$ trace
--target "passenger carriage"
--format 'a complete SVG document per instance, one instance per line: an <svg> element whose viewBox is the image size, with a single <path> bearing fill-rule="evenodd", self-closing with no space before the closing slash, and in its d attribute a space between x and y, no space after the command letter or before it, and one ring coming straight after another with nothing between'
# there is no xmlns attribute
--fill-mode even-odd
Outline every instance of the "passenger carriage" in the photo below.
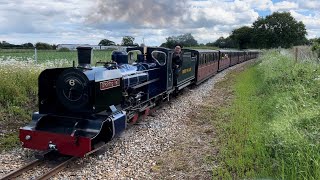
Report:
<svg viewBox="0 0 320 180"><path fill-rule="evenodd" d="M184 51L189 51L192 53L192 57L196 60L195 75L195 83L198 84L202 82L216 74L218 71L219 55L219 51L215 50L199 49L197 50L186 50Z"/></svg>
<svg viewBox="0 0 320 180"><path fill-rule="evenodd" d="M218 71L221 71L229 67L231 62L230 57L230 55L231 51L229 50L220 50L219 53L219 62Z"/></svg>

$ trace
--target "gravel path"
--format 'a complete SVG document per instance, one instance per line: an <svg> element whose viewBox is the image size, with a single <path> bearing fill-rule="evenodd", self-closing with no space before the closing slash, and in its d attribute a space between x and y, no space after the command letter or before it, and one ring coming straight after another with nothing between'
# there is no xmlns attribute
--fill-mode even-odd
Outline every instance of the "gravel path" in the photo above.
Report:
<svg viewBox="0 0 320 180"><path fill-rule="evenodd" d="M183 94L176 98L171 100L168 105L157 110L154 117L149 116L137 124L132 126L119 137L113 140L103 149L96 153L84 158L78 160L70 165L70 167L57 175L52 179L154 179L152 170L156 165L156 158L176 145L174 139L186 136L188 126L183 122L191 111L197 111L197 107L214 87L215 83L221 81L228 72L246 64L251 62L249 61L230 68L218 74L204 83L190 90L186 89ZM9 152L4 152L0 154L0 177L8 172L21 166L31 159L32 153L28 150L18 148ZM171 177L174 179L179 179L179 177Z"/></svg>

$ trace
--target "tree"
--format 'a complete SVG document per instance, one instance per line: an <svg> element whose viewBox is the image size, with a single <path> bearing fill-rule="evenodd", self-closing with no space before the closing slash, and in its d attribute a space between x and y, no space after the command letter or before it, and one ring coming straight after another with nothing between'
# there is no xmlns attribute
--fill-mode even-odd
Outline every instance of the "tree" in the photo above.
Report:
<svg viewBox="0 0 320 180"><path fill-rule="evenodd" d="M314 45L315 43L319 43L320 45L320 38L311 38L313 39L309 39L308 44L309 45Z"/></svg>
<svg viewBox="0 0 320 180"><path fill-rule="evenodd" d="M30 43L27 43L21 44L22 47L26 49L30 49L35 47L34 46L33 44L29 42Z"/></svg>
<svg viewBox="0 0 320 180"><path fill-rule="evenodd" d="M133 46L134 44L134 40L135 38L131 36L124 36L122 40L122 41L121 45L124 46Z"/></svg>
<svg viewBox="0 0 320 180"><path fill-rule="evenodd" d="M173 47L177 44L181 44L180 45L189 47L192 46L197 46L198 44L198 43L192 35L191 33L187 33L182 35L176 36L171 36L167 38L166 37L166 42L161 44L160 46L170 48L175 48Z"/></svg>
<svg viewBox="0 0 320 180"><path fill-rule="evenodd" d="M234 41L234 39L233 41L230 37L224 38L225 37L221 37L217 39L213 44L213 46L215 46L221 48L232 48L236 47L236 45Z"/></svg>
<svg viewBox="0 0 320 180"><path fill-rule="evenodd" d="M223 48L226 46L226 41L224 37L221 37L217 39L213 44L213 45L218 47Z"/></svg>
<svg viewBox="0 0 320 180"><path fill-rule="evenodd" d="M98 45L103 46L111 46L115 45L115 42L112 41L107 39L102 39L99 43Z"/></svg>
<svg viewBox="0 0 320 180"><path fill-rule="evenodd" d="M50 50L52 49L52 46L50 44L41 42L37 42L35 46L37 49Z"/></svg>
<svg viewBox="0 0 320 180"><path fill-rule="evenodd" d="M177 43L178 45L178 41L174 38L176 37L168 37L167 39L166 37L166 42L161 44L160 47L174 48Z"/></svg>
<svg viewBox="0 0 320 180"><path fill-rule="evenodd" d="M204 45L206 46L212 46L210 47L216 46L214 42L209 42Z"/></svg>
<svg viewBox="0 0 320 180"><path fill-rule="evenodd" d="M230 38L236 43L238 48L243 49L249 48L251 45L253 29L247 26L242 26L244 27L241 27L232 31L232 35L231 33Z"/></svg>
<svg viewBox="0 0 320 180"><path fill-rule="evenodd" d="M280 46L283 47L288 48L295 45L299 45L307 43L306 36L307 32L305 26L301 21L299 22L294 19L289 12L274 12L273 14L265 17L266 18L260 17L253 23L253 44L261 48L276 48Z"/></svg>
<svg viewBox="0 0 320 180"><path fill-rule="evenodd" d="M266 20L265 18L259 17L253 24L253 37L252 42L254 47L267 48L268 48L272 42L271 33L268 29L267 25Z"/></svg>

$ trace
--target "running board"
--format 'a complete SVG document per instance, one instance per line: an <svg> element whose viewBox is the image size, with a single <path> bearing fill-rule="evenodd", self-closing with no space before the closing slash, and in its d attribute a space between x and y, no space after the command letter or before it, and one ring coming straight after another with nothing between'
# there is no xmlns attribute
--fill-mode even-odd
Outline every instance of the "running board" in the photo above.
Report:
<svg viewBox="0 0 320 180"><path fill-rule="evenodd" d="M178 89L179 90L180 90L190 85L191 84L190 80L189 82L177 87Z"/></svg>

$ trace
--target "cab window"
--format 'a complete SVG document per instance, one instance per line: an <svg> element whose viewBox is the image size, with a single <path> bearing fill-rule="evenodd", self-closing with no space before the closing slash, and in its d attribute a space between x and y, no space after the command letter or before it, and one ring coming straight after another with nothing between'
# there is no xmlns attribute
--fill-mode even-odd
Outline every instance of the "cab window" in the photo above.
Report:
<svg viewBox="0 0 320 180"><path fill-rule="evenodd" d="M142 54L140 50L131 50L133 51L129 51L128 54L128 64L133 64L137 62L138 60L138 55L141 55Z"/></svg>
<svg viewBox="0 0 320 180"><path fill-rule="evenodd" d="M152 57L156 62L158 64L161 66L164 66L166 63L167 57L166 53L165 53L161 51L152 51L151 55Z"/></svg>

